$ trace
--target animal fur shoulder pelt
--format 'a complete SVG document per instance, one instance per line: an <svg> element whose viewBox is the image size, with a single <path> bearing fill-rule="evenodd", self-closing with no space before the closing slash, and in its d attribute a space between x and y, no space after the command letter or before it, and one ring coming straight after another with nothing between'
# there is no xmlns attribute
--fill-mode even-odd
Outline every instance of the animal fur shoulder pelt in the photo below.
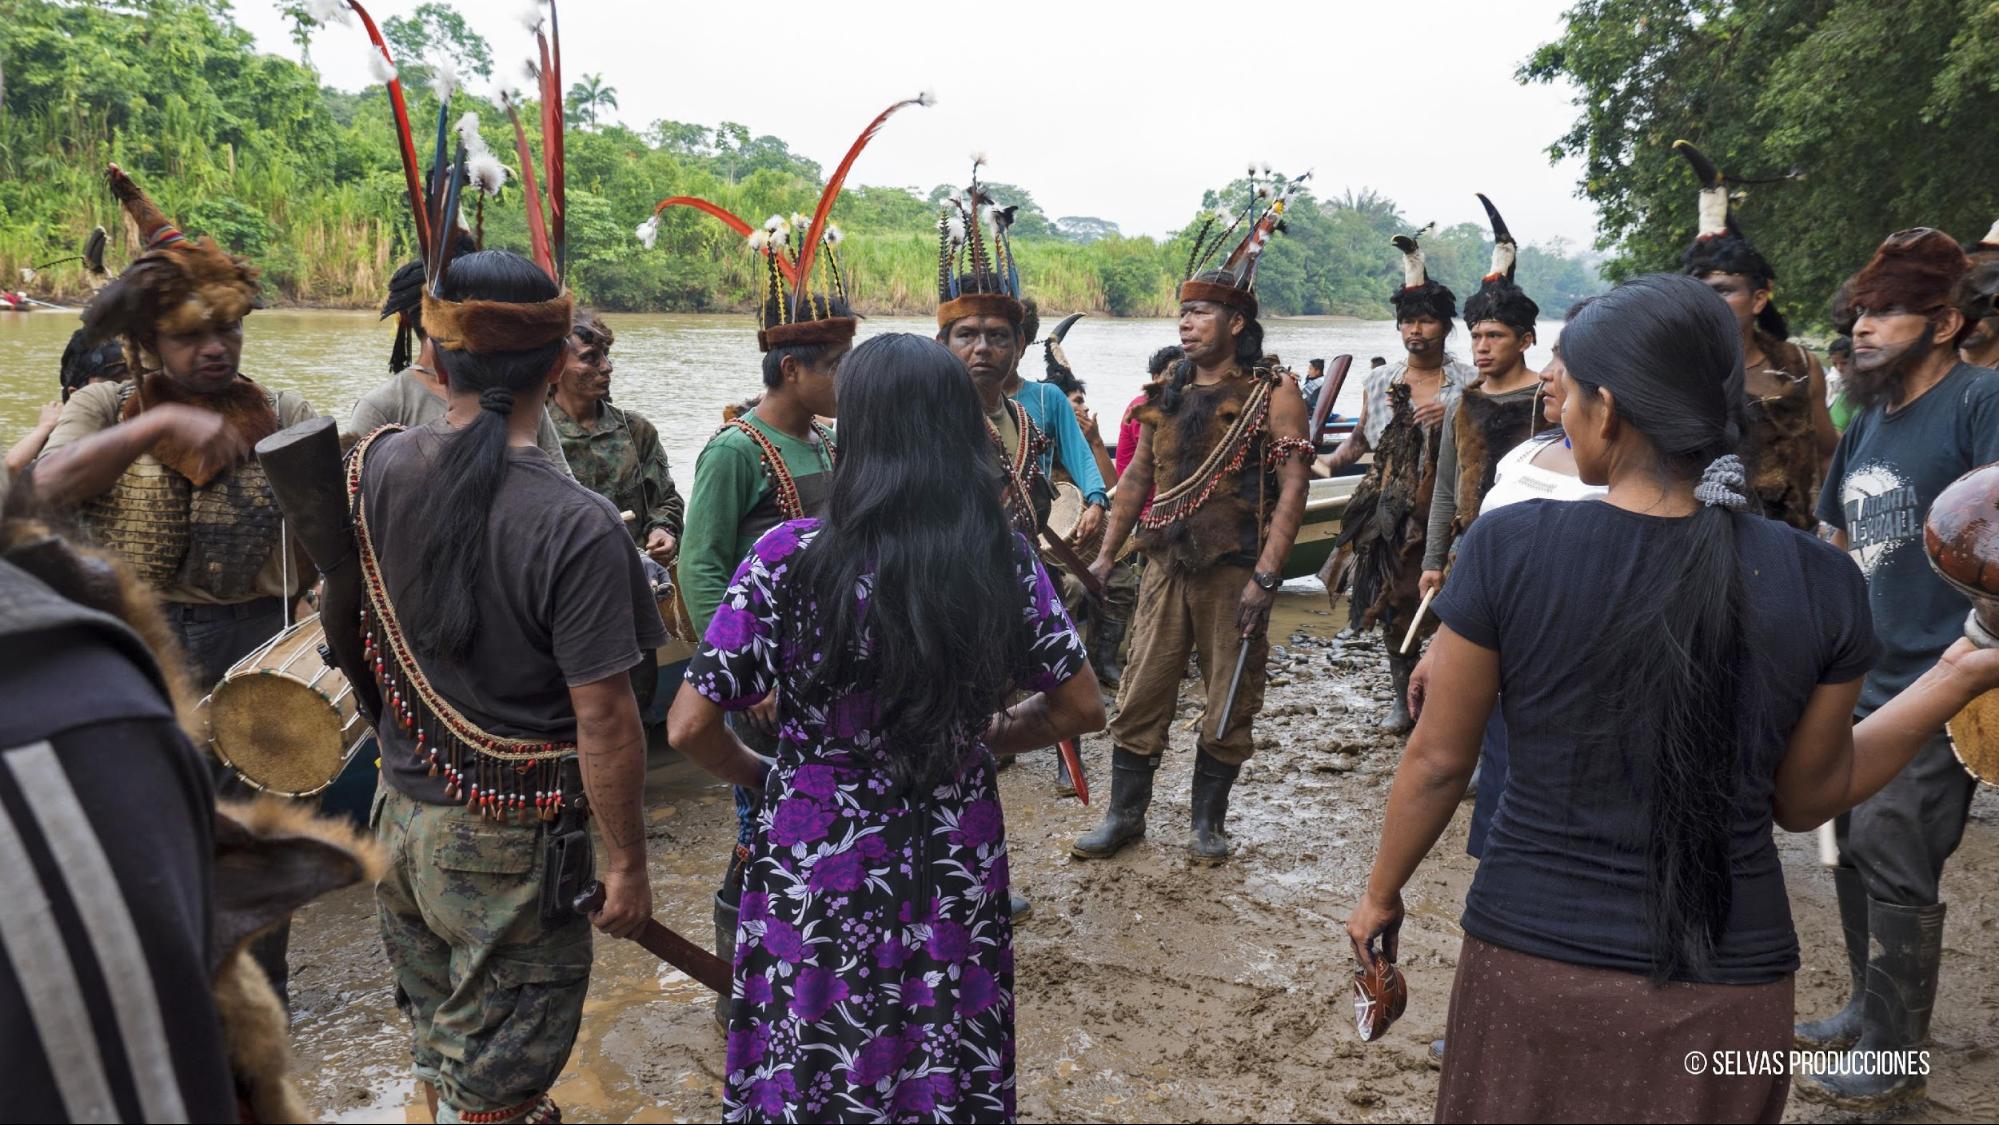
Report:
<svg viewBox="0 0 1999 1125"><path fill-rule="evenodd" d="M1414 606L1442 432L1442 424L1423 425L1415 422L1409 385L1398 381L1389 388L1391 419L1374 448L1374 464L1350 499L1334 550L1351 556L1352 575L1349 596L1349 625L1357 631L1400 619Z"/></svg>

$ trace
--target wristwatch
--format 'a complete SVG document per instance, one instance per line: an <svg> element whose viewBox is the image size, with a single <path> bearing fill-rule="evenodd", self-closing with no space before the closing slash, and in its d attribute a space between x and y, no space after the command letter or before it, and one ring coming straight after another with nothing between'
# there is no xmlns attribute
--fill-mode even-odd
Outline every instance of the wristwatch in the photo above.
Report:
<svg viewBox="0 0 1999 1125"><path fill-rule="evenodd" d="M1281 583L1281 579L1278 574L1262 572L1253 572L1253 580L1258 587L1266 591L1274 591Z"/></svg>

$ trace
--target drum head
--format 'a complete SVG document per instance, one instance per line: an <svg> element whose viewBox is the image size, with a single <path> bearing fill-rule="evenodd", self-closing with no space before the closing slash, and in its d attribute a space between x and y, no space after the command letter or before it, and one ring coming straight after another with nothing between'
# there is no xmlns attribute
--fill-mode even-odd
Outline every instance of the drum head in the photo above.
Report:
<svg viewBox="0 0 1999 1125"><path fill-rule="evenodd" d="M1054 497L1048 520L1049 530L1066 541L1071 539L1084 507L1084 498L1079 489L1071 482L1063 481L1054 483Z"/></svg>
<svg viewBox="0 0 1999 1125"><path fill-rule="evenodd" d="M1999 785L1999 692L1989 692L1978 697L1949 722L1947 729L1952 741L1954 752L1963 767L1982 783Z"/></svg>
<svg viewBox="0 0 1999 1125"><path fill-rule="evenodd" d="M210 700L209 715L212 744L220 757L256 788L285 795L306 796L325 788L338 774L347 755L349 733L343 730L343 715L316 689L287 676L261 671L239 675L218 685Z"/></svg>

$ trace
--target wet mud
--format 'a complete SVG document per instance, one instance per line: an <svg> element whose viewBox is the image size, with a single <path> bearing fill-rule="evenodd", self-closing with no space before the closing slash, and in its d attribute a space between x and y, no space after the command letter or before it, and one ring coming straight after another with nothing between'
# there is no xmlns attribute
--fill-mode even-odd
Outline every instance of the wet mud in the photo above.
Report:
<svg viewBox="0 0 1999 1125"><path fill-rule="evenodd" d="M1464 851L1469 801L1406 890L1401 962L1410 984L1409 1010L1381 1042L1361 1044L1353 1028L1346 916L1364 886L1401 740L1375 728L1390 689L1378 640L1340 637L1322 594L1286 590L1273 625L1272 679L1254 758L1244 769L1229 809L1235 858L1216 868L1191 863L1185 851L1195 698L1185 695L1174 747L1158 775L1147 838L1110 861L1073 860L1067 845L1097 823L1098 813L1057 794L1053 753L1028 754L1001 775L1016 885L1035 905L1016 930L1020 1113L1028 1121L1429 1121L1439 1074L1426 1051L1443 1030L1461 933L1456 922L1475 865ZM569 1121L712 1121L720 1119L723 1047L706 990L630 944L600 936L581 1037L556 1095ZM307 908L292 931L296 1066L307 1101L328 1121L427 1121L407 1074L406 1027L394 1006L369 891L348 891ZM1943 886L1950 909L1931 1053L1931 1105L1898 1121L1966 1121L1999 1119L1999 794L1985 788ZM660 918L700 943L712 933L710 903L734 826L727 789L682 761L657 755L648 790L653 884ZM1847 981L1831 880L1810 837L1778 833L1804 957L1797 988L1799 1012L1816 1017L1844 1003ZM1100 734L1085 740L1084 755L1098 801L1108 797L1110 745ZM1793 1097L1787 1121L1856 1121Z"/></svg>

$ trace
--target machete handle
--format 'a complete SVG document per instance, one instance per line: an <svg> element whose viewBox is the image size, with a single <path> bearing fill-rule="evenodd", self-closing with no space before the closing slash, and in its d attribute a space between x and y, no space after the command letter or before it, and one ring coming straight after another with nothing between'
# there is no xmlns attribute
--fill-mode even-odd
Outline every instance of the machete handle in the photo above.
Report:
<svg viewBox="0 0 1999 1125"><path fill-rule="evenodd" d="M605 891L601 882L592 880L572 901L572 907L576 913L586 916L594 914L602 909L605 899Z"/></svg>

